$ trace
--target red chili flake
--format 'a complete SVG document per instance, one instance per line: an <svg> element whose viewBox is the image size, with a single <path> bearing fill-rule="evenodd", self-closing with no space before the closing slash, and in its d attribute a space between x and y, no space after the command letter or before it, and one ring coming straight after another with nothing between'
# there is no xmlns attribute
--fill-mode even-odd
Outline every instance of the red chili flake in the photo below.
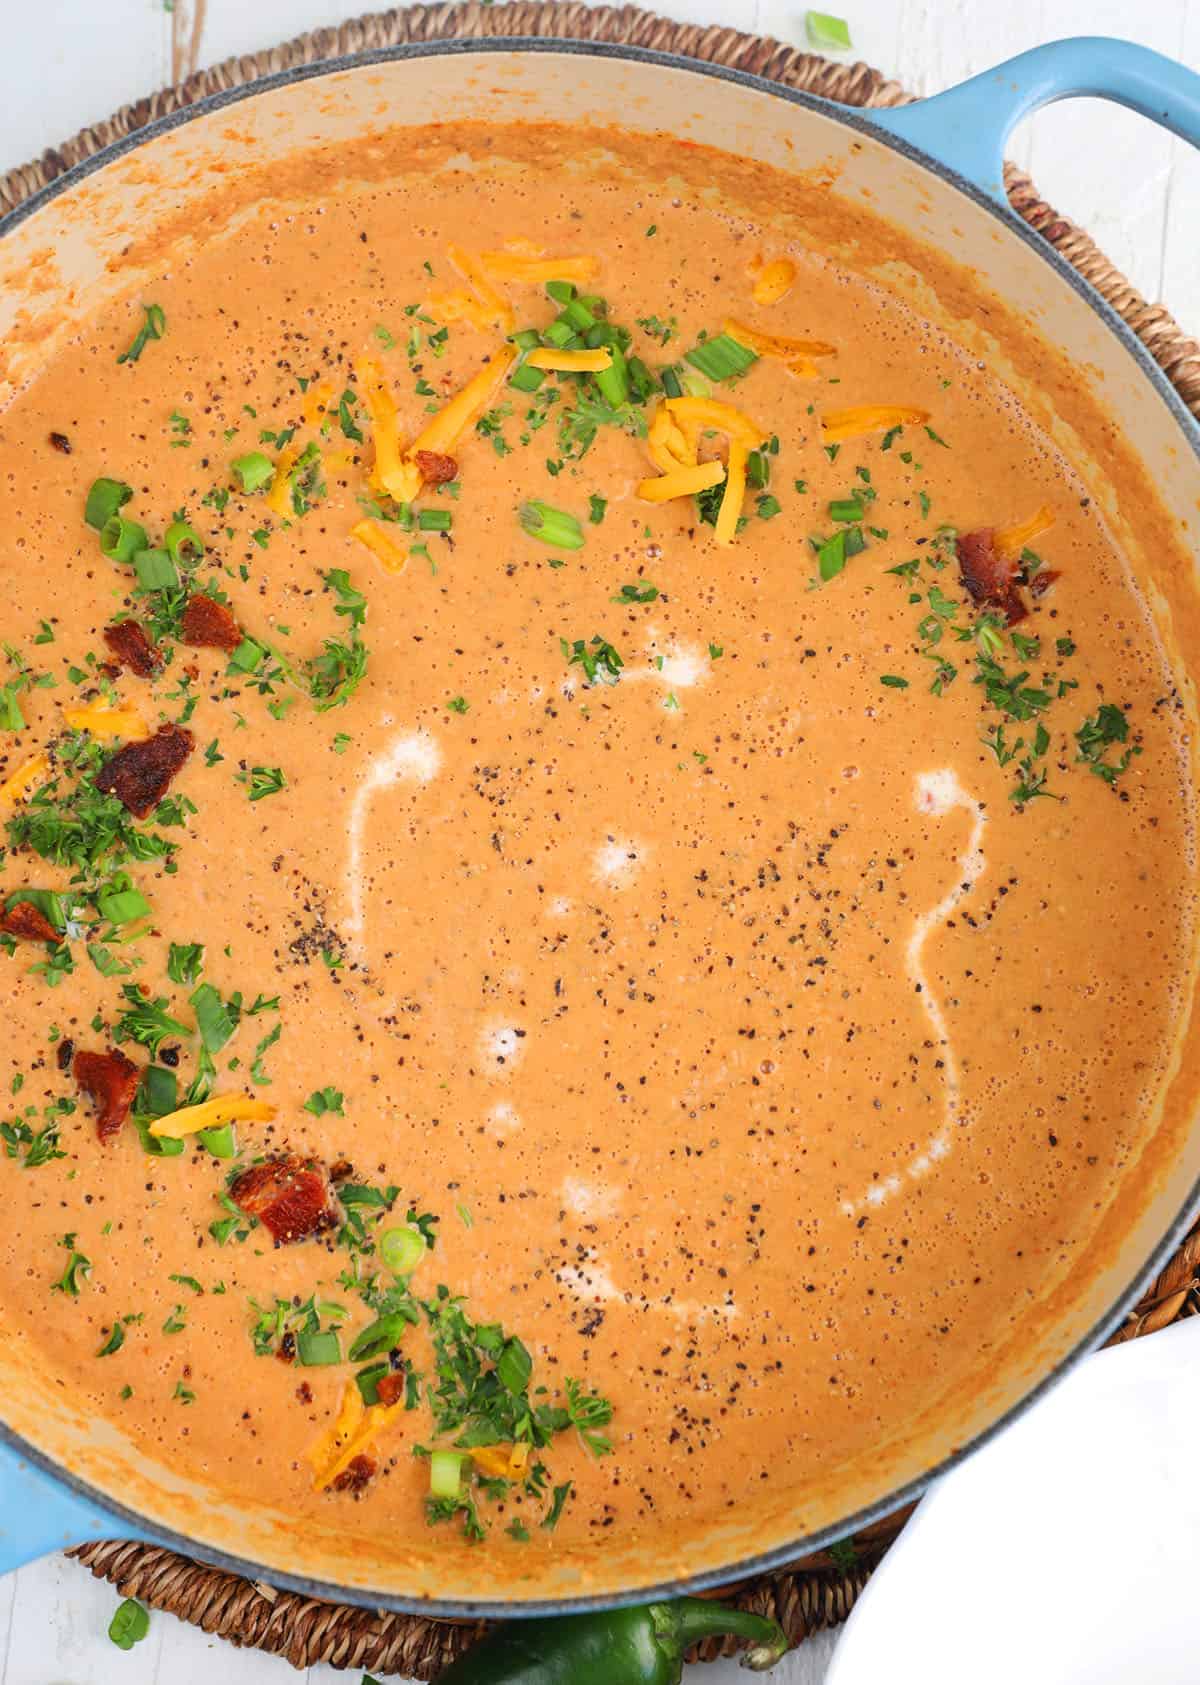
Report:
<svg viewBox="0 0 1200 1685"><path fill-rule="evenodd" d="M59 934L46 916L33 903L26 901L17 901L8 908L0 919L0 932L20 940L47 943L59 941Z"/></svg>
<svg viewBox="0 0 1200 1685"><path fill-rule="evenodd" d="M378 1462L366 1453L357 1454L332 1483L332 1490L357 1495L365 1489L378 1472Z"/></svg>
<svg viewBox="0 0 1200 1685"><path fill-rule="evenodd" d="M162 799L174 778L192 752L195 740L191 731L172 724L161 726L152 738L125 745L105 763L96 779L96 788L105 793L114 793L130 813L141 819L146 818Z"/></svg>
<svg viewBox="0 0 1200 1685"><path fill-rule="evenodd" d="M76 1082L97 1108L96 1123L98 1138L104 1144L118 1133L130 1111L141 1076L141 1068L117 1049L111 1049L106 1053L82 1051L74 1056L73 1073Z"/></svg>
<svg viewBox="0 0 1200 1685"><path fill-rule="evenodd" d="M1020 564L1018 559L1004 557L996 550L994 529L988 528L963 534L956 541L956 551L963 583L976 606L989 606L1002 610L1009 626L1025 618L1028 612L1018 589L1017 580Z"/></svg>
<svg viewBox="0 0 1200 1685"><path fill-rule="evenodd" d="M455 459L445 454L421 449L414 452L414 460L421 472L423 480L434 487L456 479L458 472L458 465Z"/></svg>
<svg viewBox="0 0 1200 1685"><path fill-rule="evenodd" d="M293 1155L284 1155L250 1167L235 1178L229 1189L231 1199L245 1214L256 1217L269 1232L277 1245L289 1244L323 1232L336 1224L338 1218L331 1205L329 1186L324 1170L312 1161Z"/></svg>
<svg viewBox="0 0 1200 1685"><path fill-rule="evenodd" d="M404 1374L399 1372L389 1372L379 1379L376 1390L378 1402L388 1406L395 1404L404 1396L406 1389L406 1380Z"/></svg>
<svg viewBox="0 0 1200 1685"><path fill-rule="evenodd" d="M52 431L49 435L49 442L54 449L63 454L70 455L73 450L68 436L60 432Z"/></svg>
<svg viewBox="0 0 1200 1685"><path fill-rule="evenodd" d="M154 676L163 664L162 654L151 641L143 627L137 621L127 620L106 626L103 633L104 641L120 663L139 677L148 678Z"/></svg>
<svg viewBox="0 0 1200 1685"><path fill-rule="evenodd" d="M232 651L242 643L243 635L231 610L225 605L204 593L197 593L189 598L182 615L180 636L183 643L193 647L209 647Z"/></svg>

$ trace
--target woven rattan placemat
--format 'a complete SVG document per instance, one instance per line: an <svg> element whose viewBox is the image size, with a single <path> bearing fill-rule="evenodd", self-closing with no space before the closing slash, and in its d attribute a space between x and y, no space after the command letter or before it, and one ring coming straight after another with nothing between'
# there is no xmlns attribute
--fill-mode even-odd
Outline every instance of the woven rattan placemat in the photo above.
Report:
<svg viewBox="0 0 1200 1685"><path fill-rule="evenodd" d="M73 165L153 120L212 94L288 68L373 48L458 37L537 35L626 43L733 66L849 105L881 107L904 103L912 96L863 63L843 64L729 28L676 24L633 6L614 7L561 3L478 4L419 6L379 13L305 35L270 51L221 63L119 111L0 180L0 211L11 209ZM125 1542L99 1542L69 1553L119 1590L234 1642L282 1655L300 1668L319 1663L428 1680L481 1633L482 1627L321 1602L253 1582L160 1548ZM1029 178L1009 165L1005 179L1012 204L1106 299L1140 338L1200 419L1200 344L1186 336L1165 308L1147 302L1084 233L1041 200ZM819 1552L783 1570L730 1588L730 1601L779 1618L793 1643L845 1619L867 1580L908 1517L905 1511L861 1533L834 1552ZM1113 1343L1148 1333L1200 1310L1200 1231L1197 1227L1115 1336ZM723 1652L719 1639L702 1647L705 1660Z"/></svg>

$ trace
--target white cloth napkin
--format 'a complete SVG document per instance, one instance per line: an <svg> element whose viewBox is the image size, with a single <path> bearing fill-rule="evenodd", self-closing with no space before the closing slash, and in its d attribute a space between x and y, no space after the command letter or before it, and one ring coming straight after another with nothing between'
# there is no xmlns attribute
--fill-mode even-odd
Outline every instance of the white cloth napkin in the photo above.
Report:
<svg viewBox="0 0 1200 1685"><path fill-rule="evenodd" d="M826 1685L1176 1685L1198 1685L1200 1671L1200 1316L1088 1358L1020 1419L932 1487L868 1586L835 1651Z"/></svg>

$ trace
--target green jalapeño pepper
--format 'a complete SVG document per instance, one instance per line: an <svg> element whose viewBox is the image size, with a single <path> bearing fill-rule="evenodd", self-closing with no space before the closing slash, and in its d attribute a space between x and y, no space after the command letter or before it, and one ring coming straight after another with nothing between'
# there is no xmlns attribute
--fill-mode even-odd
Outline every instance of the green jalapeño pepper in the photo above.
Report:
<svg viewBox="0 0 1200 1685"><path fill-rule="evenodd" d="M644 1606L553 1618L520 1620L505 1624L466 1653L439 1676L439 1685L678 1685L682 1675L684 1653L692 1644L711 1636L736 1635L750 1642L742 1658L743 1665L758 1672L774 1666L788 1648L786 1636L776 1621L700 1599L687 1598Z"/></svg>

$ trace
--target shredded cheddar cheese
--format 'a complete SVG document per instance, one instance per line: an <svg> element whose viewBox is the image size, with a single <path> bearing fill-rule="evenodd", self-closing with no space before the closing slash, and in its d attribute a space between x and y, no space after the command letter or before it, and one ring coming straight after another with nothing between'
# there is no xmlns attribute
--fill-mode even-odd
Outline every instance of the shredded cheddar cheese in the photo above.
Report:
<svg viewBox="0 0 1200 1685"><path fill-rule="evenodd" d="M1055 513L1049 506L1043 505L1024 521L1003 529L997 529L994 534L995 549L1003 558L1010 559L1019 556L1026 546L1055 524Z"/></svg>
<svg viewBox="0 0 1200 1685"><path fill-rule="evenodd" d="M750 448L756 448L769 434L741 410L720 400L696 397L681 397L676 399L665 399L665 407L672 418L678 422L686 435L689 427L698 431L708 428L725 434L731 439L738 439Z"/></svg>
<svg viewBox="0 0 1200 1685"><path fill-rule="evenodd" d="M405 571L409 562L409 551L396 541L380 524L370 519L362 519L351 528L351 535L372 552L387 572L398 576Z"/></svg>
<svg viewBox="0 0 1200 1685"><path fill-rule="evenodd" d="M12 805L26 798L36 784L42 782L51 769L49 758L44 754L38 754L17 768L0 787L0 803Z"/></svg>
<svg viewBox="0 0 1200 1685"><path fill-rule="evenodd" d="M157 1119L150 1127L150 1134L157 1139L182 1139L188 1135L236 1121L270 1121L276 1114L276 1107L271 1102L245 1095L217 1096L206 1101L180 1108Z"/></svg>
<svg viewBox="0 0 1200 1685"><path fill-rule="evenodd" d="M420 475L402 460L397 406L379 363L374 357L362 357L356 361L356 374L370 415L375 458L371 481L373 487L401 501L409 501L419 491Z"/></svg>
<svg viewBox="0 0 1200 1685"><path fill-rule="evenodd" d="M376 1438L405 1408L403 1400L391 1405L364 1406L356 1381L350 1380L345 1385L337 1417L306 1451L305 1456L313 1469L313 1488L319 1492L331 1485L356 1457L369 1449Z"/></svg>
<svg viewBox="0 0 1200 1685"><path fill-rule="evenodd" d="M514 313L506 298L493 286L483 265L475 255L452 243L447 249L451 263L468 283L477 297L481 308L480 326L494 326L507 335L516 326Z"/></svg>
<svg viewBox="0 0 1200 1685"><path fill-rule="evenodd" d="M303 424L307 429L315 429L323 422L329 411L333 395L333 388L327 381L315 385L310 384L303 396L302 412Z"/></svg>
<svg viewBox="0 0 1200 1685"><path fill-rule="evenodd" d="M664 406L660 405L656 410L648 428L647 439L647 448L653 462L664 474L677 468L695 465L695 448L691 446L678 425Z"/></svg>
<svg viewBox="0 0 1200 1685"><path fill-rule="evenodd" d="M721 483L726 477L725 466L719 461L713 460L702 463L672 468L658 477L642 480L637 487L637 495L646 501L661 502L680 497L694 495Z"/></svg>
<svg viewBox="0 0 1200 1685"><path fill-rule="evenodd" d="M489 274L498 279L521 284L543 284L548 281L557 280L575 283L586 283L593 278L598 267L596 257L582 256L562 258L548 258L541 255L520 255L511 251L486 251L481 254L482 264Z"/></svg>
<svg viewBox="0 0 1200 1685"><path fill-rule="evenodd" d="M512 1444L501 1444L471 1448L470 1455L476 1468L485 1475L493 1478L516 1479L521 1477L528 1464L531 1447L527 1441L519 1441Z"/></svg>
<svg viewBox="0 0 1200 1685"><path fill-rule="evenodd" d="M297 447L289 446L282 451L277 460L275 475L266 499L267 505L273 513L282 518L290 512L290 493L292 472L300 453Z"/></svg>
<svg viewBox="0 0 1200 1685"><path fill-rule="evenodd" d="M480 329L489 329L494 325L495 313L477 299L474 294L464 288L432 295L426 302L426 311L443 324L466 322Z"/></svg>
<svg viewBox="0 0 1200 1685"><path fill-rule="evenodd" d="M731 437L725 480L725 488L715 528L716 542L727 547L733 542L744 501L746 486L747 445L741 437Z"/></svg>
<svg viewBox="0 0 1200 1685"><path fill-rule="evenodd" d="M549 347L539 347L531 351L526 358L526 364L535 368L559 372L596 372L609 368L612 362L611 353L606 347L574 350Z"/></svg>
<svg viewBox="0 0 1200 1685"><path fill-rule="evenodd" d="M929 421L929 411L909 406L861 405L839 411L829 412L821 418L822 440L827 444L836 443L910 423L919 424Z"/></svg>
<svg viewBox="0 0 1200 1685"><path fill-rule="evenodd" d="M750 272L753 277L752 296L754 302L765 305L777 303L789 292L795 283L797 272L796 264L789 258L778 258L766 263L759 255L750 266Z"/></svg>
<svg viewBox="0 0 1200 1685"><path fill-rule="evenodd" d="M412 460L419 450L439 454L450 454L458 441L485 408L506 375L517 353L516 346L506 345L497 350L492 359L432 419L421 434L413 442L404 456L417 474L419 490L420 474Z"/></svg>
<svg viewBox="0 0 1200 1685"><path fill-rule="evenodd" d="M64 719L71 730L83 730L100 739L123 738L133 741L143 741L151 735L149 727L136 710L95 705L91 706L69 706L64 708Z"/></svg>
<svg viewBox="0 0 1200 1685"><path fill-rule="evenodd" d="M836 347L823 341L790 338L762 333L736 320L726 319L723 324L723 332L760 356L783 362L792 373L805 378L815 376L818 372L812 358L837 355Z"/></svg>

